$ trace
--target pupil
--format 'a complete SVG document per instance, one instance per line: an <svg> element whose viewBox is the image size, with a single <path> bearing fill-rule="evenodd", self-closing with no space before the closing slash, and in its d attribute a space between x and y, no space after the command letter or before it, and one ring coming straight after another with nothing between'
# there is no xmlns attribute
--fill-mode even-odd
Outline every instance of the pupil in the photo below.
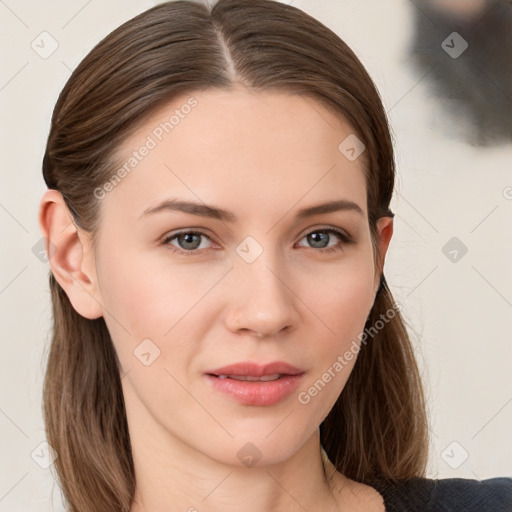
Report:
<svg viewBox="0 0 512 512"><path fill-rule="evenodd" d="M186 234L182 235L182 240L184 240L185 245L190 244L194 245L193 237L194 239L194 236L197 240L198 236L199 235L193 234ZM196 248L194 247L187 247L187 246L184 248Z"/></svg>
<svg viewBox="0 0 512 512"><path fill-rule="evenodd" d="M327 237L327 233L318 232L312 233L314 234L309 235L311 239L310 242L312 242L313 245L317 243L318 243L319 239L324 238L324 242ZM321 244L321 239L320 242Z"/></svg>

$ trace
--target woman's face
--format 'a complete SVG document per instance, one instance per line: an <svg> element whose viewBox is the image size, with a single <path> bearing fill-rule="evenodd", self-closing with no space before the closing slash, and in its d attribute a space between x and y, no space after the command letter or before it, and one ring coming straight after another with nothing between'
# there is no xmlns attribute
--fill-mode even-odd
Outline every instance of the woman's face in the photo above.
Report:
<svg viewBox="0 0 512 512"><path fill-rule="evenodd" d="M257 93L238 90L201 92L179 98L157 112L120 148L118 173L94 194L100 198L101 220L93 260L98 299L119 358L130 432L136 455L150 449L165 453L168 447L197 451L215 460L233 464L274 463L291 456L311 438L341 392L356 361L343 356L348 351L354 353L377 290L380 274L376 273L368 222L363 155L351 128L312 99L273 92ZM392 230L391 218L380 220L381 249L384 253ZM338 202L334 208L320 207Z"/></svg>

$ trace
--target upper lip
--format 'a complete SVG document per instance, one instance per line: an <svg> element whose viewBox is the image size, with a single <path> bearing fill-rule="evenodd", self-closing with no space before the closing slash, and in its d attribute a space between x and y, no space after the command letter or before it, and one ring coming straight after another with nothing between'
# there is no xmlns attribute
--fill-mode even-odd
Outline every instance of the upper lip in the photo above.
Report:
<svg viewBox="0 0 512 512"><path fill-rule="evenodd" d="M254 362L247 361L226 366L207 371L207 375L229 375L242 376L259 377L277 374L286 375L297 375L303 373L303 371L287 363L278 361L265 364L261 364Z"/></svg>

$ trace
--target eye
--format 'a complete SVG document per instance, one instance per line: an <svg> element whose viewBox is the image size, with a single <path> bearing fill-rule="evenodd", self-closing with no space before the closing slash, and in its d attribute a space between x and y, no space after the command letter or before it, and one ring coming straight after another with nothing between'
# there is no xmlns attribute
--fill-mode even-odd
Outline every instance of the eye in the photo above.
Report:
<svg viewBox="0 0 512 512"><path fill-rule="evenodd" d="M170 245L172 249L181 254L188 255L193 255L198 251L205 248L201 241L201 238L205 238L211 241L211 240L206 234L199 231L185 231L173 234L165 238L162 243L165 245ZM172 243L175 239L178 245ZM178 247L175 249L172 247Z"/></svg>
<svg viewBox="0 0 512 512"><path fill-rule="evenodd" d="M198 254L202 250L212 248L204 245L203 241L207 240L211 242L211 237L200 231L182 231L168 236L163 239L162 244L170 246L171 250L184 255L190 256ZM343 231L333 228L322 228L310 232L300 240L306 239L313 249L318 249L319 252L328 252L341 250L343 244L354 244L353 238ZM338 238L341 242L328 245L334 236Z"/></svg>
<svg viewBox="0 0 512 512"><path fill-rule="evenodd" d="M313 231L307 234L302 240L306 239L313 249L318 249L322 252L328 252L340 250L343 244L351 244L355 242L350 235L340 230L333 228L321 228ZM337 244L329 245L328 244L331 240L333 235L342 241Z"/></svg>

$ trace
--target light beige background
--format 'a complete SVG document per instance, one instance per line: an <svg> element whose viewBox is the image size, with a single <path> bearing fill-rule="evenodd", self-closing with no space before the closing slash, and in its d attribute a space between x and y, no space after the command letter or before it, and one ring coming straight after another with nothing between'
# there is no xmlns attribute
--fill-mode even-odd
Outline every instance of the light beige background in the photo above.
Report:
<svg viewBox="0 0 512 512"><path fill-rule="evenodd" d="M395 133L398 167L398 189L394 200L395 228L385 275L410 324L429 399L432 444L429 477L488 478L494 476L512 476L512 383L511 376L512 248L512 145L482 150L456 140L457 122L449 122L431 94L426 81L409 70L407 52L414 6L409 0L294 0L292 4L305 10L338 33L358 54L379 87ZM158 3L147 0L46 0L0 0L1 73L0 77L1 137L0 227L1 231L0 290L1 339L0 436L2 441L0 476L0 512L43 512L62 509L50 469L42 469L36 462L45 436L41 416L41 390L51 313L47 283L48 264L37 259L31 249L41 239L37 223L38 202L45 188L41 173L41 161L53 106L71 71L99 39L131 17ZM59 44L55 52L44 60L30 46L46 30ZM440 250L455 235L470 249L463 258L454 264Z"/></svg>

